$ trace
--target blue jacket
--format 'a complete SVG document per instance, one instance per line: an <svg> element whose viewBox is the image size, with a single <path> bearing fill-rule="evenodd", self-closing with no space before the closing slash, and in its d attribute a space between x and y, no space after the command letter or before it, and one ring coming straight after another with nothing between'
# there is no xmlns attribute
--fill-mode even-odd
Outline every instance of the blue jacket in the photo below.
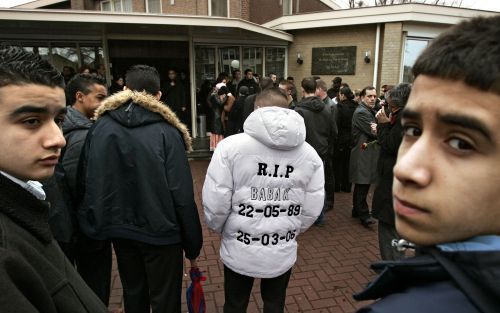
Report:
<svg viewBox="0 0 500 313"><path fill-rule="evenodd" d="M390 313L394 312L417 313L440 313L444 312L463 313L492 313L500 311L500 251L441 251L436 248L425 248L421 256L394 262L390 261L375 263L372 268L383 271L364 291L354 295L355 300L381 299L371 305L358 310L358 313Z"/></svg>

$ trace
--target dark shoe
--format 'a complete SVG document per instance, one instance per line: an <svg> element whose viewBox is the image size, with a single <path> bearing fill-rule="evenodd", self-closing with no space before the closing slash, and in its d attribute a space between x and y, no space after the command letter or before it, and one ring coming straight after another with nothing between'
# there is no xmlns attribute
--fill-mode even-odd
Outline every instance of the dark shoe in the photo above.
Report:
<svg viewBox="0 0 500 313"><path fill-rule="evenodd" d="M354 218L358 218L359 216L359 214L353 209L352 208L351 217Z"/></svg>
<svg viewBox="0 0 500 313"><path fill-rule="evenodd" d="M314 225L318 227L322 227L325 226L326 223L325 223L324 219L317 219L314 223Z"/></svg>
<svg viewBox="0 0 500 313"><path fill-rule="evenodd" d="M360 220L363 227L364 226L366 228L370 228L370 225L377 223L375 222L377 221L370 217L368 218L362 219Z"/></svg>

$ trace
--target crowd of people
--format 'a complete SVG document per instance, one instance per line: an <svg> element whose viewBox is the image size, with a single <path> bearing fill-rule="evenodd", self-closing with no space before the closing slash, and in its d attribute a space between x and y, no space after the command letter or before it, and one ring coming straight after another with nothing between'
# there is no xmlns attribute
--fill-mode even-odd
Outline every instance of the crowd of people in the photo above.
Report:
<svg viewBox="0 0 500 313"><path fill-rule="evenodd" d="M207 226L221 235L220 257L224 266L225 313L246 312L254 279L260 278L265 313L284 312L287 288L297 256L297 237L313 225L324 226L326 213L333 208L335 191L353 192L352 216L369 229L378 220L380 254L384 262L373 265L382 274L364 290L354 295L357 300L377 300L357 312L497 312L500 305L499 273L500 251L500 197L495 182L500 181L500 87L500 17L476 18L460 23L435 39L417 60L413 68L414 84L383 85L381 98L373 86L363 88L357 94L338 76L329 90L321 77L305 77L298 89L290 78L279 81L273 73L256 81L251 70L245 70L244 77L220 75L213 89L205 92L207 106L213 111L213 152L202 191L203 210ZM123 86L111 94L100 75L81 72L65 83L64 75L43 59L18 47L0 48L0 299L1 312L108 312L112 256L114 250L123 287L125 313L180 312L184 257L194 269L204 243L187 153L192 150L190 134L183 120L184 102L168 94L179 87L175 71L169 71L169 84L161 89L159 72L149 65L133 65L122 78ZM406 258L392 245L395 238L398 247L417 247L416 257ZM370 188L376 184L371 211L366 199Z"/></svg>

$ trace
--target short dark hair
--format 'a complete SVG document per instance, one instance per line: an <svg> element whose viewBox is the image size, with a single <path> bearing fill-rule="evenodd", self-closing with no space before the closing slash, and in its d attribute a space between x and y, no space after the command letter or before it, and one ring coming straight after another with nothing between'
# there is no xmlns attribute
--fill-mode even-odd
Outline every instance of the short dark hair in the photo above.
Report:
<svg viewBox="0 0 500 313"><path fill-rule="evenodd" d="M302 80L301 85L305 92L310 94L311 93L315 93L317 84L316 83L315 79L312 77L307 77Z"/></svg>
<svg viewBox="0 0 500 313"><path fill-rule="evenodd" d="M343 94L346 98L351 100L354 99L354 95L350 87L345 86L340 88L339 93Z"/></svg>
<svg viewBox="0 0 500 313"><path fill-rule="evenodd" d="M270 88L263 91L256 96L255 100L255 104L259 106L265 107L270 106L275 106L287 108L288 106L288 101L286 93L282 90L278 88Z"/></svg>
<svg viewBox="0 0 500 313"><path fill-rule="evenodd" d="M269 89L274 87L274 83L272 79L268 77L263 77L263 78L259 80L259 86L260 90L262 90Z"/></svg>
<svg viewBox="0 0 500 313"><path fill-rule="evenodd" d="M317 88L321 89L326 92L328 89L326 82L322 81L324 80L318 79L316 80Z"/></svg>
<svg viewBox="0 0 500 313"><path fill-rule="evenodd" d="M244 72L245 76L248 72L252 72L253 74L253 70L249 68L248 68L247 69L246 68Z"/></svg>
<svg viewBox="0 0 500 313"><path fill-rule="evenodd" d="M106 86L106 82L102 76L95 74L77 74L69 81L65 89L66 101L67 106L73 105L76 101L76 93L79 91L87 95L90 91L90 87L95 84Z"/></svg>
<svg viewBox="0 0 500 313"><path fill-rule="evenodd" d="M368 87L363 88L360 93L360 97L364 97L366 95L366 91L371 90L375 90L375 87L371 86L366 86Z"/></svg>
<svg viewBox="0 0 500 313"><path fill-rule="evenodd" d="M50 87L57 87L64 88L64 78L61 72L47 61L42 59L39 55L24 50L20 47L10 46L4 46L0 48L0 87L4 87L10 85L16 85L33 84L42 85Z"/></svg>
<svg viewBox="0 0 500 313"><path fill-rule="evenodd" d="M293 91L291 90L295 89L295 85L291 82L288 80L284 80L284 79L279 82L279 85L281 85L285 86L288 91Z"/></svg>
<svg viewBox="0 0 500 313"><path fill-rule="evenodd" d="M397 106L395 107L403 108L405 107L409 97L412 88L411 84L407 83L400 83L388 91L388 96L389 98L390 96L392 105Z"/></svg>
<svg viewBox="0 0 500 313"><path fill-rule="evenodd" d="M228 74L226 72L223 72L219 73L219 74L216 80L216 83L219 83L223 81L223 80L227 80L228 78Z"/></svg>
<svg viewBox="0 0 500 313"><path fill-rule="evenodd" d="M341 85L342 81L342 78L340 77L335 77L332 81L332 82L334 86L337 85Z"/></svg>
<svg viewBox="0 0 500 313"><path fill-rule="evenodd" d="M125 79L127 88L131 90L140 92L145 91L149 94L153 95L157 94L160 90L160 77L156 68L146 65L134 65L127 70Z"/></svg>
<svg viewBox="0 0 500 313"><path fill-rule="evenodd" d="M412 70L415 78L422 74L454 81L464 81L467 85L475 87L481 90L500 94L500 47L499 43L500 33L500 16L492 17L478 17L459 23L433 40L431 44L424 50L415 63Z"/></svg>

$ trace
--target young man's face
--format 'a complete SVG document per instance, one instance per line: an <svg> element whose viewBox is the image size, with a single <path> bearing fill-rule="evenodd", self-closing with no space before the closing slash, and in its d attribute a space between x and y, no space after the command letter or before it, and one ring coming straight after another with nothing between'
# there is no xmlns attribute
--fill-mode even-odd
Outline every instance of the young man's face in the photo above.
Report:
<svg viewBox="0 0 500 313"><path fill-rule="evenodd" d="M399 151L398 158L394 171L394 181L393 190L397 229L402 237L421 245L429 245L462 240L485 234L500 234L500 131L500 96L492 93L478 90L463 83L420 75L415 81L413 89L403 115L404 136Z"/></svg>
<svg viewBox="0 0 500 313"><path fill-rule="evenodd" d="M77 103L75 104L75 108L82 113L88 117L86 118L92 118L96 109L100 106L101 102L107 97L107 88L103 85L98 84L94 84L88 87L89 93L85 94L79 91L76 97Z"/></svg>
<svg viewBox="0 0 500 313"><path fill-rule="evenodd" d="M0 88L0 145L2 151L0 155L0 170L22 180L41 180L51 176L58 161L61 149L66 144L60 126L64 117L65 107L65 99L64 90L58 87L54 88L40 85L29 84L20 86L11 85Z"/></svg>

